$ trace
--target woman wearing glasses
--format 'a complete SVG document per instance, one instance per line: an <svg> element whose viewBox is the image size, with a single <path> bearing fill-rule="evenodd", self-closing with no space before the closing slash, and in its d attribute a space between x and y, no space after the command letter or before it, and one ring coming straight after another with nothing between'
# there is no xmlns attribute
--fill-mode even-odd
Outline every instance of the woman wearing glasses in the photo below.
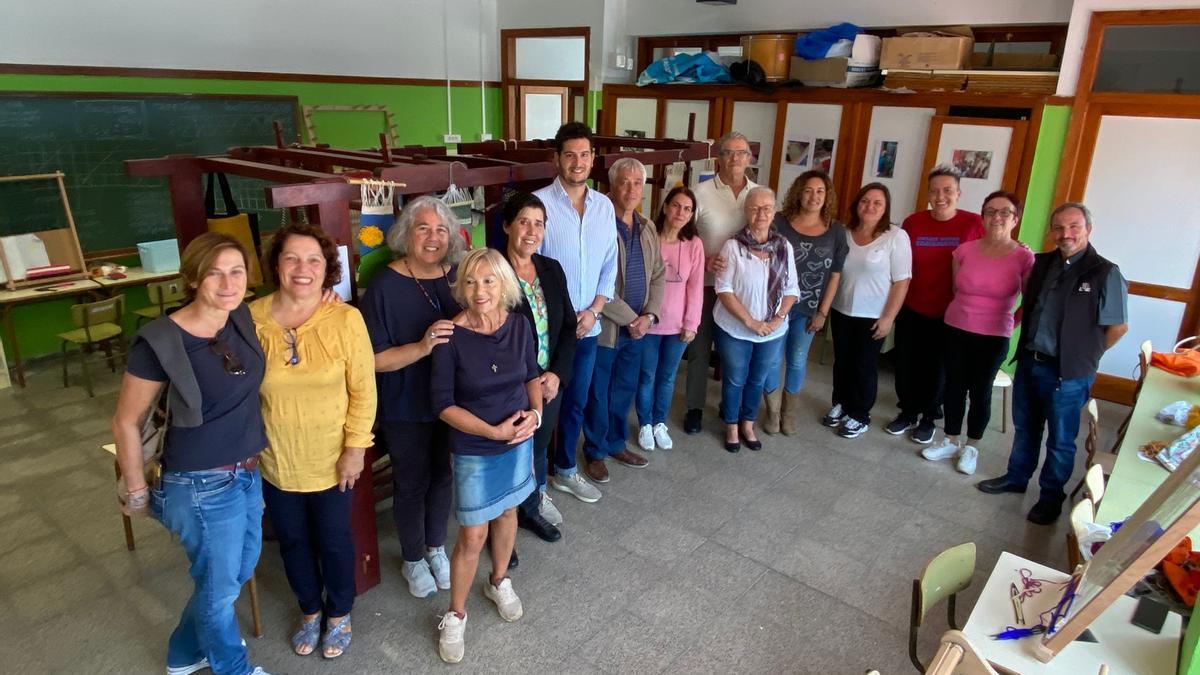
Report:
<svg viewBox="0 0 1200 675"><path fill-rule="evenodd" d="M987 196L983 206L984 237L958 246L952 254L954 296L946 311L947 336L945 361L946 373L944 439L941 444L925 448L921 454L928 460L936 461L957 456L956 470L967 475L974 474L977 465L978 445L989 422L994 379L1007 352L1014 325L1014 305L1034 262L1034 254L1030 249L1012 238L1011 234L1020 219L1022 205L1018 197L1010 192L998 191ZM960 437L968 397L970 404L965 443Z"/></svg>
<svg viewBox="0 0 1200 675"><path fill-rule="evenodd" d="M190 673L207 668L218 674L263 674L262 668L251 668L234 609L234 601L253 573L261 548L262 489L257 457L267 444L258 393L264 372L264 357L246 306L247 258L239 243L223 234L205 233L193 240L181 255L180 273L186 285L187 301L181 308L142 327L131 347L112 425L125 489L120 496L126 515L155 515L185 548L195 589L167 645L167 673ZM163 449L160 484L148 485L142 453L141 427L165 388L170 413Z"/></svg>
<svg viewBox="0 0 1200 675"><path fill-rule="evenodd" d="M450 565L444 548L453 493L446 425L437 418L430 404L430 358L434 346L445 343L455 328L451 321L461 310L450 289L456 263L464 247L451 209L438 198L422 196L409 201L387 234L387 245L398 257L375 275L360 304L375 354L380 426L392 462L393 514L404 560L402 572L412 596L429 597L450 586Z"/></svg>
<svg viewBox="0 0 1200 675"><path fill-rule="evenodd" d="M754 426L768 370L778 367L780 354L788 327L787 317L798 295L797 276L793 251L790 243L771 228L775 207L775 193L767 187L756 187L750 190L745 203L746 226L722 247L721 256L727 261L725 269L716 275L714 286L719 301L713 315L716 332L716 341L722 364L722 393L720 412L726 427L725 450L737 453L743 444L751 450L760 450L762 446L755 433Z"/></svg>
<svg viewBox="0 0 1200 675"><path fill-rule="evenodd" d="M780 386L780 369L772 369L765 384L767 409L763 427L769 433L796 434L800 404L798 395L804 383L809 349L815 334L824 329L830 308L840 282L841 272L848 250L845 228L832 217L836 210L835 195L830 177L823 171L811 170L803 173L795 180L785 196L781 211L775 215L773 227L789 241L793 249L798 276L798 298L788 317L788 330L784 353L786 364L782 390Z"/></svg>
<svg viewBox="0 0 1200 675"><path fill-rule="evenodd" d="M683 353L696 336L701 319L704 299L704 247L696 228L696 197L688 187L679 186L670 190L655 221L665 270L665 286L658 322L651 326L643 338L641 369L635 403L639 427L638 443L643 450L650 451L656 448L671 449L673 444L666 421L672 398L677 371Z"/></svg>
<svg viewBox="0 0 1200 675"><path fill-rule="evenodd" d="M346 650L353 634L350 615L355 595L355 555L351 529L352 490L364 469L366 447L372 443L376 398L373 355L366 327L358 310L346 304L322 302L322 295L341 280L337 246L319 226L294 224L277 231L268 248L264 267L277 291L250 304L250 310L268 364L260 393L269 446L262 456L263 492L289 583L297 598L301 615L298 630L290 637L293 650L301 657L314 652L320 640L323 657L336 658Z"/></svg>

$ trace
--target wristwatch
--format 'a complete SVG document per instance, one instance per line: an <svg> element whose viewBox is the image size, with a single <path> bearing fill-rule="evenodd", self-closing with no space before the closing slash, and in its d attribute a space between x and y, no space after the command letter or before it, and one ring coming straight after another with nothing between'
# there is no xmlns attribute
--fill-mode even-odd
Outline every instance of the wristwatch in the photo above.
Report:
<svg viewBox="0 0 1200 675"><path fill-rule="evenodd" d="M589 307L588 310L589 311L594 315L595 320L600 320L601 316L601 312L593 309Z"/></svg>

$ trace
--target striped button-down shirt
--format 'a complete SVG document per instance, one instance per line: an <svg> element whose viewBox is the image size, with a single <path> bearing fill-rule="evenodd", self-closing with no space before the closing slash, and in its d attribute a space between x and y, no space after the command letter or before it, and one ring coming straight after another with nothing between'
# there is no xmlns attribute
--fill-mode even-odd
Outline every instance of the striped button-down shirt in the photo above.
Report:
<svg viewBox="0 0 1200 675"><path fill-rule="evenodd" d="M591 305L597 295L613 299L618 255L614 208L607 197L590 188L586 189L582 219L558 178L549 185L535 192L546 206L546 231L539 253L557 260L563 268L567 281L569 294L576 313ZM598 320L586 337L594 337L600 334L601 326Z"/></svg>

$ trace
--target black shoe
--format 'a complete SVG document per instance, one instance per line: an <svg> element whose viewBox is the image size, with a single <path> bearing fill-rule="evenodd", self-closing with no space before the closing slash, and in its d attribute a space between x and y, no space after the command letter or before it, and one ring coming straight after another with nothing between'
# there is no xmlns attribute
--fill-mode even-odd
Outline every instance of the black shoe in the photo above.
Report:
<svg viewBox="0 0 1200 675"><path fill-rule="evenodd" d="M725 450L730 453L738 453L740 450L741 444L740 440L733 442L725 442L724 445Z"/></svg>
<svg viewBox="0 0 1200 675"><path fill-rule="evenodd" d="M976 484L977 489L988 494L1015 493L1022 494L1026 492L1026 485L1018 485L1009 481L1007 475L998 477L981 481Z"/></svg>
<svg viewBox="0 0 1200 675"><path fill-rule="evenodd" d="M761 440L750 440L743 438L739 435L740 443L744 445L749 449L753 451L760 451L763 446Z"/></svg>
<svg viewBox="0 0 1200 675"><path fill-rule="evenodd" d="M528 515L518 508L517 515L518 526L533 533L544 541L552 543L558 541L561 537L561 533L559 529L550 523L539 514Z"/></svg>
<svg viewBox="0 0 1200 675"><path fill-rule="evenodd" d="M683 429L686 434L698 434L702 429L702 409L689 409L684 417Z"/></svg>
<svg viewBox="0 0 1200 675"><path fill-rule="evenodd" d="M517 568L519 564L519 560L517 550L514 545L508 564L507 569L510 570Z"/></svg>
<svg viewBox="0 0 1200 675"><path fill-rule="evenodd" d="M901 435L906 431L917 426L916 420L911 420L900 414L885 426L885 431L892 435Z"/></svg>
<svg viewBox="0 0 1200 675"><path fill-rule="evenodd" d="M1048 499L1042 498L1032 507L1028 514L1027 519L1031 522L1041 525L1051 525L1055 523L1061 515L1062 509L1062 501L1057 499Z"/></svg>
<svg viewBox="0 0 1200 675"><path fill-rule="evenodd" d="M933 421L926 418L923 418L913 431L910 437L912 441L922 445L931 443L935 435L936 427ZM890 424L887 431L891 432Z"/></svg>

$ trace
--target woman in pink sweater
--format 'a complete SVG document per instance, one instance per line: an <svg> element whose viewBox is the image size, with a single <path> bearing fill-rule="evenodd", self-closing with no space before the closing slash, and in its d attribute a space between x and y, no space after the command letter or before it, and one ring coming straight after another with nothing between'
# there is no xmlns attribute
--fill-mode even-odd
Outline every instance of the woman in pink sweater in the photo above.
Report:
<svg viewBox="0 0 1200 675"><path fill-rule="evenodd" d="M969 475L975 472L978 453L977 446L989 422L994 378L1007 352L1014 325L1014 306L1035 258L1031 250L1012 238L1011 234L1021 215L1021 203L1017 195L999 190L988 196L983 205L984 238L961 244L953 253L954 296L943 318L947 326L944 440L940 444L925 448L921 453L926 459L935 461L957 456L957 471ZM970 402L966 443L959 438L968 397Z"/></svg>
<svg viewBox="0 0 1200 675"><path fill-rule="evenodd" d="M642 363L635 403L639 427L638 445L647 452L655 448L670 449L673 443L665 422L670 407L678 364L687 346L695 338L702 311L704 283L704 250L695 225L696 197L690 189L679 186L669 192L655 221L665 268L665 287L658 321L643 338Z"/></svg>

